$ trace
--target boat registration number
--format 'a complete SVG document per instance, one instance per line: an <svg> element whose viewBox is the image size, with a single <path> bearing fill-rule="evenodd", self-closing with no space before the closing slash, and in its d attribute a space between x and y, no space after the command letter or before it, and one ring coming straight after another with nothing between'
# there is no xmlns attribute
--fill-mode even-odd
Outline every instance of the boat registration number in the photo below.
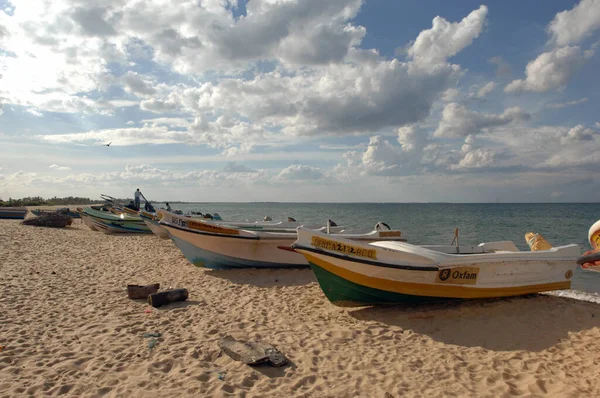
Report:
<svg viewBox="0 0 600 398"><path fill-rule="evenodd" d="M479 267L458 267L456 268L448 268L439 270L436 276L435 283L455 284L463 284L472 285L476 284L477 279L479 271Z"/></svg>
<svg viewBox="0 0 600 398"><path fill-rule="evenodd" d="M376 259L376 250L372 249L367 249L355 246L345 244L341 243L331 240L313 236L311 242L312 246L345 254L350 255L369 258L370 259Z"/></svg>

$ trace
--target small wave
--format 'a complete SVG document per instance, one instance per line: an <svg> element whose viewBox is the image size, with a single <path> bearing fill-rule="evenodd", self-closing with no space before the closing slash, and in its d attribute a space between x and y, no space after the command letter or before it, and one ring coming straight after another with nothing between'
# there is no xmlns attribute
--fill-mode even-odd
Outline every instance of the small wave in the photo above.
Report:
<svg viewBox="0 0 600 398"><path fill-rule="evenodd" d="M600 294L596 293L591 293L574 290L562 290L558 291L552 291L541 294L545 294L560 297L564 297L573 299L595 303L600 303Z"/></svg>

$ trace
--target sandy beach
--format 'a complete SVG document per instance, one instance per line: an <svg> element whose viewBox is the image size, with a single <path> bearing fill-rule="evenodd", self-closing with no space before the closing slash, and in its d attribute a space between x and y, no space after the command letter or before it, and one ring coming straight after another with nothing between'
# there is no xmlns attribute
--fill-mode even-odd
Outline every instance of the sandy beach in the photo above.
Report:
<svg viewBox="0 0 600 398"><path fill-rule="evenodd" d="M0 312L0 396L149 397L158 396L309 397L416 397L469 396L486 397L513 396L600 397L600 383L597 367L600 362L600 304L547 295L429 305L347 309L335 307L326 300L309 269L275 270L213 271L199 269L188 263L171 241L149 236L113 236L91 231L77 219L71 227L58 229L24 226L17 220L0 221ZM222 353L216 342L227 333L238 339L264 340L274 345L291 360L289 367L247 366ZM143 302L127 299L126 284L160 283L162 288L188 288L190 300L155 309ZM152 349L144 333L162 333Z"/></svg>

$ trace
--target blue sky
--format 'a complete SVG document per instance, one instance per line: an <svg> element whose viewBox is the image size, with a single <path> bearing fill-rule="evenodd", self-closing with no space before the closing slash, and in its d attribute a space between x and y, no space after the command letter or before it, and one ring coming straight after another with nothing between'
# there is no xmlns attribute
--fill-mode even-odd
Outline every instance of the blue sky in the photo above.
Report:
<svg viewBox="0 0 600 398"><path fill-rule="evenodd" d="M34 195L127 196L139 186L147 197L170 200L219 201L370 201L516 202L599 201L600 189L596 169L600 158L598 106L599 102L600 0L525 2L334 0L169 1L137 3L131 0L109 0L99 7L96 2L60 0L41 5L33 0L0 0L0 69L0 198Z"/></svg>

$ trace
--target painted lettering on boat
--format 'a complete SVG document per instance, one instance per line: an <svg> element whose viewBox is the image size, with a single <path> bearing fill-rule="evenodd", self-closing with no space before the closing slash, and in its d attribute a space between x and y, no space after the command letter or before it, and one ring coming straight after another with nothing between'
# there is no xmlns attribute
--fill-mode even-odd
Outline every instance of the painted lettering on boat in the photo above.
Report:
<svg viewBox="0 0 600 398"><path fill-rule="evenodd" d="M239 230L227 228L222 227L208 223L200 222L178 218L173 217L170 222L178 226L195 230L231 235L239 235Z"/></svg>
<svg viewBox="0 0 600 398"><path fill-rule="evenodd" d="M239 230L221 227L219 226L207 223L199 222L191 220L187 220L187 227L191 229L217 233L223 234L234 235L239 235Z"/></svg>
<svg viewBox="0 0 600 398"><path fill-rule="evenodd" d="M313 236L311 240L311 244L312 246L345 254L350 255L369 258L370 259L376 259L376 250L372 249L367 249L361 248L356 246L348 245L331 240Z"/></svg>
<svg viewBox="0 0 600 398"><path fill-rule="evenodd" d="M402 232L400 231L380 231L379 234L380 237L400 237L402 236Z"/></svg>
<svg viewBox="0 0 600 398"><path fill-rule="evenodd" d="M475 285L478 277L479 269L478 267L459 267L457 268L449 268L443 269L438 271L435 281L436 283L457 284L466 284L471 285Z"/></svg>

